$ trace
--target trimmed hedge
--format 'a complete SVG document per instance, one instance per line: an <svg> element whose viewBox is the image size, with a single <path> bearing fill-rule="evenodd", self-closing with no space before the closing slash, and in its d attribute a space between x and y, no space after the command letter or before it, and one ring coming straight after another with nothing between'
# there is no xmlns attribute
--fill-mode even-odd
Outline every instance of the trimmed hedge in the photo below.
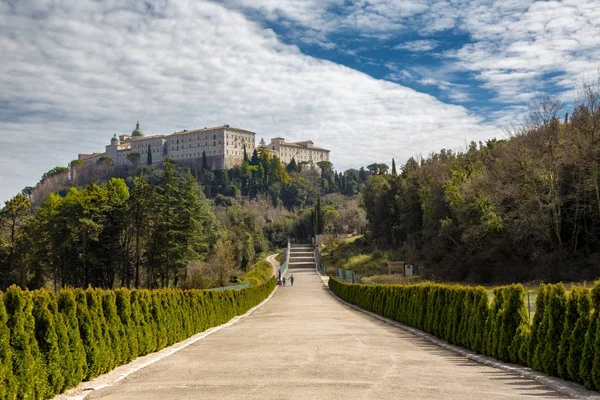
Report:
<svg viewBox="0 0 600 400"><path fill-rule="evenodd" d="M431 334L450 343L505 361L524 365L548 374L582 383L589 389L600 390L600 293L600 280L591 291L583 287L573 287L568 297L563 284L541 285L538 293L533 321L529 321L526 305L526 291L520 284L494 288L494 299L490 302L486 288L428 283L409 285L376 285L348 284L330 276L329 287L339 298L362 308Z"/></svg>
<svg viewBox="0 0 600 400"><path fill-rule="evenodd" d="M1 297L0 306L0 399L48 399L81 382L107 372L140 356L156 351L210 328L221 324L259 304L270 294L275 286L275 278L263 284L240 290L221 291L181 290L137 290L63 289L57 296L45 290L27 291L12 285Z"/></svg>

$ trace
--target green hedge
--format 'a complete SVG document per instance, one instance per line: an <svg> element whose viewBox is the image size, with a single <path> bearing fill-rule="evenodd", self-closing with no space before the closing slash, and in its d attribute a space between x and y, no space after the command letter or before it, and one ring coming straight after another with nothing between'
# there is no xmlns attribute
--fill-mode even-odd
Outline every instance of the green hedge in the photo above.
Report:
<svg viewBox="0 0 600 400"><path fill-rule="evenodd" d="M237 291L163 290L135 290L63 289L57 296L45 290L27 291L12 285L1 297L0 306L0 399L48 399L81 382L107 372L138 357L161 349L210 328L221 324L259 304L270 294L275 286L275 279L271 278L267 283Z"/></svg>
<svg viewBox="0 0 600 400"><path fill-rule="evenodd" d="M589 389L600 390L600 321L597 316L600 311L600 280L591 291L583 287L573 287L568 296L563 284L541 285L536 301L536 310L533 321L529 321L526 305L526 291L520 284L495 288L491 303L486 288L426 283L411 285L371 285L350 284L330 277L329 288L341 299L367 310L429 333L450 343L505 361L525 365L548 374L582 383Z"/></svg>

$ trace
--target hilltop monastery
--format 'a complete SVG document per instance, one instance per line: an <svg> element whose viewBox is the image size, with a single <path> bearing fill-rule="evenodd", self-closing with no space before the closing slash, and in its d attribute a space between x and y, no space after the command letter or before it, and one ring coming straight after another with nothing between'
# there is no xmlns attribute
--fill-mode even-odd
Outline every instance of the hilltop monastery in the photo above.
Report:
<svg viewBox="0 0 600 400"><path fill-rule="evenodd" d="M104 157L109 157L113 162L115 166L122 166L147 163L151 159L152 163L161 163L168 158L177 162L194 162L206 155L207 163L212 170L227 169L242 163L244 158L244 149L250 158L255 148L255 133L247 130L232 127L228 125L192 130L185 130L168 135L161 135L145 136L138 122L131 134L114 135L104 153L79 154L79 159L88 162L95 162ZM279 158L283 164L289 163L293 158L297 163L304 162L312 162L329 161L329 150L314 146L313 141L287 142L280 137L272 139L266 147L270 154ZM152 153L150 158L148 152Z"/></svg>

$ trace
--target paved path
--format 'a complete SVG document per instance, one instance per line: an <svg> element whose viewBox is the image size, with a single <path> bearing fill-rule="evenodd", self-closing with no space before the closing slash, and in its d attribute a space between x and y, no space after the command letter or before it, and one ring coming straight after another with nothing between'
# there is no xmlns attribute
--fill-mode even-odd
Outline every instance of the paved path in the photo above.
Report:
<svg viewBox="0 0 600 400"><path fill-rule="evenodd" d="M271 300L248 317L132 375L116 385L93 393L87 398L96 399L324 399L525 399L564 398L535 382L467 360L341 304L324 287L319 276L312 270L292 270L296 279L294 287L280 287Z"/></svg>

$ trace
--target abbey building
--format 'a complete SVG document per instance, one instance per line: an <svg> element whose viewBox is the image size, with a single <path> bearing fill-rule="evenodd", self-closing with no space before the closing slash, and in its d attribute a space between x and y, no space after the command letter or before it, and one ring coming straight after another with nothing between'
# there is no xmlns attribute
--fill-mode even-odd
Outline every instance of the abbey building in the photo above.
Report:
<svg viewBox="0 0 600 400"><path fill-rule="evenodd" d="M243 162L245 152L250 158L255 148L255 133L247 130L232 127L228 125L192 130L185 130L167 135L145 136L138 122L134 131L130 134L114 135L103 153L79 154L79 159L88 162L100 162L109 158L115 166L120 166L155 163L161 163L168 158L176 162L196 162L205 158L209 168L214 170L231 168ZM312 162L329 161L329 150L314 146L313 141L293 142L285 142L283 138L274 138L269 145L264 146L270 154L279 158L283 164L288 164L293 157L296 162Z"/></svg>

